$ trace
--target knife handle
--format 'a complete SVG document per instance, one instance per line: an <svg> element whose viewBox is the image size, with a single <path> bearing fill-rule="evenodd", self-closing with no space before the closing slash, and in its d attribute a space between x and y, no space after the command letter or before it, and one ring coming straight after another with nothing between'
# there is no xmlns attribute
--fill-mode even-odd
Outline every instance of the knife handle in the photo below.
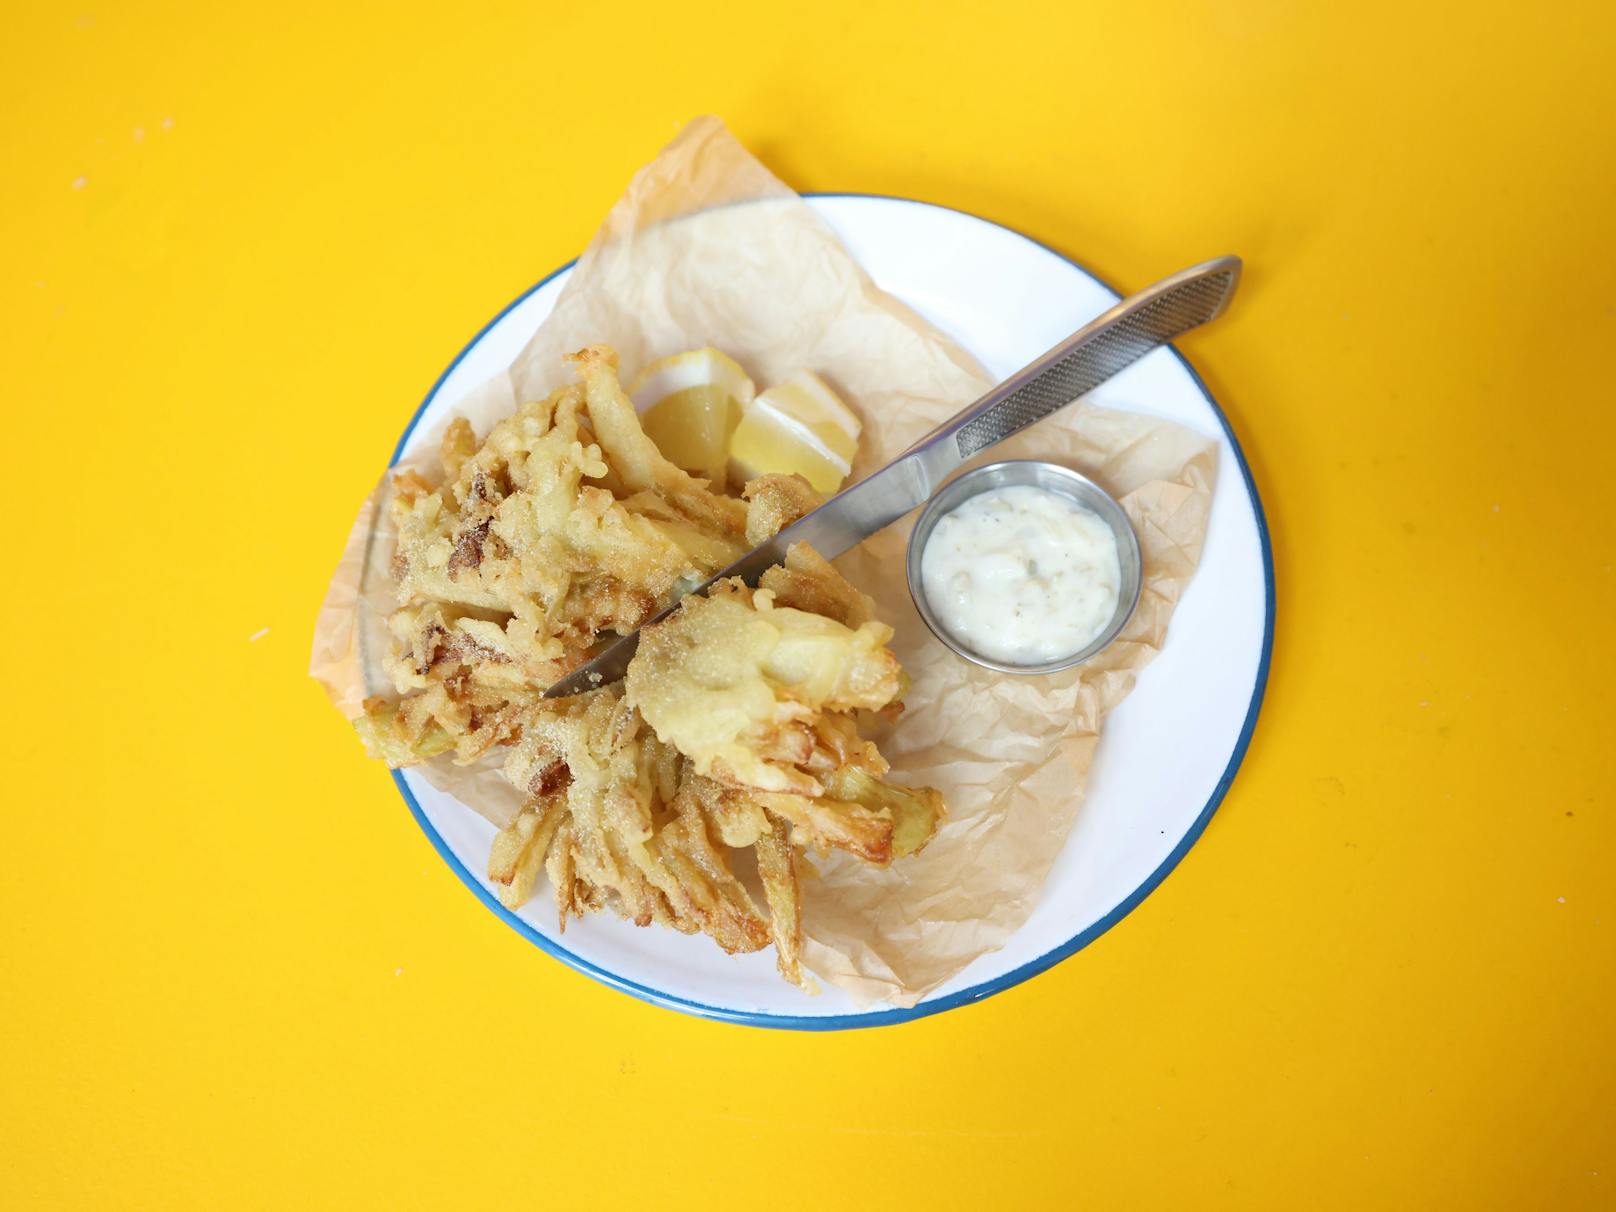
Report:
<svg viewBox="0 0 1616 1212"><path fill-rule="evenodd" d="M1057 411L1155 349L1190 330L1217 317L1225 309L1238 284L1243 264L1238 257L1225 256L1191 267L1123 300L999 385L919 443L928 447L941 446L945 437L952 435L961 462Z"/></svg>

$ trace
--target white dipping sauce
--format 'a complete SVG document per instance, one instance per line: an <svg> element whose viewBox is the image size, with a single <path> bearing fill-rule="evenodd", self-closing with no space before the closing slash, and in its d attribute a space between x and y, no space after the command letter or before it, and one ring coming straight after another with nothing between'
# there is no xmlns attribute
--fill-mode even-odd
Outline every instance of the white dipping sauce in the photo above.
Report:
<svg viewBox="0 0 1616 1212"><path fill-rule="evenodd" d="M1101 518L1061 493L1024 485L991 489L971 497L938 520L926 542L921 561L922 587L933 615L953 639L976 654L1008 665L1037 665L1067 657L1089 645L1109 624L1118 602L1121 572L1116 536Z"/></svg>

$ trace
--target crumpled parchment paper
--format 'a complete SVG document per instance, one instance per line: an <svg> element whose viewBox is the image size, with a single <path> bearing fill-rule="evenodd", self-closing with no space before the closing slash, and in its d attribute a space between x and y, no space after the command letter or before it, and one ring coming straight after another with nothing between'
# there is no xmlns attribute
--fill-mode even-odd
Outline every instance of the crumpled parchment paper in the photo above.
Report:
<svg viewBox="0 0 1616 1212"><path fill-rule="evenodd" d="M945 794L949 816L924 852L879 871L839 853L818 861L804 888L805 960L814 972L863 1003L911 1004L999 945L1026 920L1079 810L1102 719L1131 690L1136 674L1163 645L1172 611L1195 569L1206 530L1216 464L1215 442L1171 422L1079 404L1064 410L976 461L1032 456L1065 463L1094 478L1120 499L1139 534L1145 585L1137 612L1118 641L1080 668L1036 679L998 675L962 661L931 637L909 600L902 557L910 523L893 526L837 562L847 576L876 599L879 616L896 627L895 651L914 680L902 718L877 739L899 782L937 786ZM872 282L811 209L710 117L696 120L633 180L568 279L557 305L510 368L457 404L481 435L522 400L544 396L569 375L562 355L592 342L616 347L625 377L653 358L712 343L736 358L762 387L804 366L824 375L861 415L865 426L853 480L877 468L984 391L990 381L966 352ZM367 696L391 691L378 663L393 602L387 566L392 544L386 477L360 510L317 622L310 671L351 719ZM418 768L429 781L501 826L513 818L520 801L490 760L462 769L443 757ZM436 435L445 419L400 462L435 474Z"/></svg>

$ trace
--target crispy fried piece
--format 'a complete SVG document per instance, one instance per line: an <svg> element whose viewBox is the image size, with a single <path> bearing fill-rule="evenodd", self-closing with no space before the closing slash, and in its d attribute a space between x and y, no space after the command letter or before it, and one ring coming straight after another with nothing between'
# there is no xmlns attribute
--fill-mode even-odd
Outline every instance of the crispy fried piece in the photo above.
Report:
<svg viewBox="0 0 1616 1212"><path fill-rule="evenodd" d="M404 706L379 698L371 698L364 703L364 714L355 720L355 726L371 756L379 758L394 768L411 765L449 751L455 747L455 738L444 728L428 716L424 719L412 719L410 715L421 716L420 712L407 712Z"/></svg>
<svg viewBox="0 0 1616 1212"><path fill-rule="evenodd" d="M686 770L680 784L680 793L694 798L713 825L718 836L725 845L738 850L753 846L761 835L772 830L771 822L761 806L746 794Z"/></svg>
<svg viewBox="0 0 1616 1212"><path fill-rule="evenodd" d="M461 608L427 604L397 612L390 621L397 643L394 651L384 660L396 686L406 694L395 706L378 699L369 704L361 729L372 749L394 766L409 765L452 748L458 762L469 762L516 735L526 703L537 693L530 679L538 675L543 686L545 665L526 659L508 643L508 634L494 622L460 614Z"/></svg>
<svg viewBox="0 0 1616 1212"><path fill-rule="evenodd" d="M771 942L769 927L761 920L743 885L734 875L721 851L714 847L706 815L696 794L683 788L673 801L674 818L645 846L642 861L644 873L666 897L674 915L695 924L730 954L757 951Z"/></svg>
<svg viewBox="0 0 1616 1212"><path fill-rule="evenodd" d="M769 829L759 834L755 843L758 868L771 916L770 931L776 952L777 969L785 979L810 993L817 991L817 986L803 971L801 965L801 925L800 886L796 854L792 847L790 827L784 821L772 820Z"/></svg>
<svg viewBox="0 0 1616 1212"><path fill-rule="evenodd" d="M585 647L603 630L629 631L672 600L676 587L709 574L743 553L747 507L706 487L662 458L643 431L616 378L615 356L600 346L573 355L583 381L520 407L515 415L495 426L479 448L464 421L449 426L441 450L447 481L435 492L413 471L398 477L393 512L398 538L393 565L401 599L484 610L505 627L511 643L528 662L560 662Z"/></svg>
<svg viewBox="0 0 1616 1212"><path fill-rule="evenodd" d="M616 380L614 354L594 346L573 356L583 382L563 388L495 426L480 446L463 418L448 425L439 450L447 480L436 490L414 470L397 477L393 516L399 534L393 565L401 606L389 621L395 644L384 664L405 703L391 719L377 709L363 726L372 749L398 766L444 751L443 733L452 738L456 761L469 762L517 735L522 714L548 685L583 661L601 631L630 631L672 599L676 590L733 560L743 548L746 506L714 492L663 460L643 433Z"/></svg>
<svg viewBox="0 0 1616 1212"><path fill-rule="evenodd" d="M788 549L785 562L766 571L760 580L760 588L773 592L775 604L823 616L855 630L874 619L873 602L838 573L831 564L805 543L795 543Z"/></svg>
<svg viewBox="0 0 1616 1212"><path fill-rule="evenodd" d="M562 821L545 862L546 874L551 884L558 915L558 931L564 934L569 914L584 911L577 901L578 887L573 856L573 832L570 822Z"/></svg>
<svg viewBox="0 0 1616 1212"><path fill-rule="evenodd" d="M749 590L737 581L722 583L706 598L687 599L669 619L646 629L625 681L627 700L639 709L659 739L686 754L696 772L737 792L800 829L803 843L842 849L880 866L922 847L944 815L941 797L934 789L907 789L882 780L889 767L873 744L860 737L853 711L888 708L902 689L901 671L885 646L891 630L869 618L870 603L813 551L799 544L790 551L786 567L769 570L777 589ZM776 604L778 590L819 607L821 614ZM720 820L736 813L709 795Z"/></svg>
<svg viewBox="0 0 1616 1212"><path fill-rule="evenodd" d="M682 788L683 759L646 729L638 713L624 701L620 686L610 686L574 698L533 705L503 767L509 782L536 795L553 794L564 804L566 854L551 857L552 880L573 880L570 893L558 882L558 904L564 914L580 909L582 888L636 924L666 923L689 932L705 931L729 951L755 950L768 943L768 933L741 886L711 842L702 801ZM510 863L502 851L501 872ZM508 832L524 829L520 819Z"/></svg>
<svg viewBox="0 0 1616 1212"><path fill-rule="evenodd" d="M756 547L821 504L824 498L800 474L766 474L747 482L742 495L748 503L745 528L746 537L750 546Z"/></svg>
<svg viewBox="0 0 1616 1212"><path fill-rule="evenodd" d="M814 797L777 793L757 793L756 799L772 815L791 823L799 843L811 844L822 851L832 848L843 850L873 865L885 866L893 856L894 824L889 815L856 803L849 803L824 796Z"/></svg>
<svg viewBox="0 0 1616 1212"><path fill-rule="evenodd" d="M822 777L829 801L887 814L892 822L891 844L888 859L899 858L918 852L929 842L945 812L942 795L933 788L909 788L890 783L855 765L847 765Z"/></svg>
<svg viewBox="0 0 1616 1212"><path fill-rule="evenodd" d="M818 847L843 849L872 864L885 866L894 859L918 852L931 839L945 812L941 794L932 788L910 788L893 784L858 766L848 766L820 775L826 789L820 797L760 792L755 798L769 813L791 822L807 841Z"/></svg>
<svg viewBox="0 0 1616 1212"><path fill-rule="evenodd" d="M630 493L652 492L699 528L737 540L745 537L747 507L732 498L708 491L707 482L694 477L665 459L641 427L634 406L618 382L616 354L604 346L590 346L569 357L578 368L586 392L588 409L600 447ZM744 552L736 550L731 560Z"/></svg>
<svg viewBox="0 0 1616 1212"><path fill-rule="evenodd" d="M661 738L691 758L698 772L738 786L815 795L823 790L811 775L795 768L813 751L812 719L821 711L878 710L896 697L900 684L897 662L885 645L892 633L884 624L868 620L855 630L820 615L774 606L770 590L750 591L737 581L712 596L687 598L669 619L642 632L640 646L626 677L627 694Z"/></svg>
<svg viewBox="0 0 1616 1212"><path fill-rule="evenodd" d="M440 441L439 456L446 480L451 483L459 479L462 467L475 454L477 447L475 433L467 418L455 416L447 427Z"/></svg>
<svg viewBox="0 0 1616 1212"><path fill-rule="evenodd" d="M529 804L514 821L497 835L491 848L488 864L488 878L497 885L501 902L508 908L517 908L527 901L542 870L552 841L566 814L565 793L553 793Z"/></svg>

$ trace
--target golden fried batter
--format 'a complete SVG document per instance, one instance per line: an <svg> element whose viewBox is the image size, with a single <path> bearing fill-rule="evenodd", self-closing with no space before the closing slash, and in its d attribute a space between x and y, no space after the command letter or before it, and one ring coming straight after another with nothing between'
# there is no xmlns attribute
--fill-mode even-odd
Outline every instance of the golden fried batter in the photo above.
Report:
<svg viewBox="0 0 1616 1212"><path fill-rule="evenodd" d="M902 682L898 663L885 646L892 633L888 626L871 620L854 629L825 616L775 604L773 591L732 581L715 586L708 596L687 598L668 620L645 630L626 680L629 701L639 708L660 738L690 757L699 772L730 785L816 795L824 789L805 769L820 738L816 725L823 713L881 709L897 696Z"/></svg>
<svg viewBox="0 0 1616 1212"><path fill-rule="evenodd" d="M479 443L463 420L449 426L440 448L445 481L437 488L413 471L397 477L393 517L399 534L393 565L399 596L387 666L399 698L371 700L357 726L372 752L397 767L446 753L462 764L502 751L504 776L526 797L521 813L493 841L487 873L505 905L521 906L547 875L564 929L570 915L610 909L635 922L707 934L729 953L754 951L773 943L782 976L811 990L801 963L800 849L837 847L879 865L924 846L944 813L938 792L886 783L887 763L858 732L855 711L896 711L906 680L886 645L892 630L874 619L870 602L812 550L800 544L752 590L735 580L686 601L666 622L646 628L625 682L559 701L542 699L544 689L579 661L601 633L632 631L679 594L819 503L801 477L765 476L746 485L746 503L719 494L662 458L618 384L615 354L600 346L572 356L580 381L521 408ZM731 853L752 850L764 908L730 864Z"/></svg>
<svg viewBox="0 0 1616 1212"><path fill-rule="evenodd" d="M822 503L823 499L802 476L792 473L764 475L747 482L742 494L748 503L746 536L749 547L755 547L795 522Z"/></svg>
<svg viewBox="0 0 1616 1212"><path fill-rule="evenodd" d="M552 680L574 664L600 631L630 632L674 599L676 587L698 582L745 552L745 505L714 492L662 458L640 429L631 404L618 384L613 353L593 346L572 356L581 379L496 425L478 449L464 421L450 426L442 446L446 483L435 492L414 472L399 478L392 511L398 536L394 564L400 598L483 612L507 630L506 654L535 680ZM451 628L461 615L447 615Z"/></svg>

